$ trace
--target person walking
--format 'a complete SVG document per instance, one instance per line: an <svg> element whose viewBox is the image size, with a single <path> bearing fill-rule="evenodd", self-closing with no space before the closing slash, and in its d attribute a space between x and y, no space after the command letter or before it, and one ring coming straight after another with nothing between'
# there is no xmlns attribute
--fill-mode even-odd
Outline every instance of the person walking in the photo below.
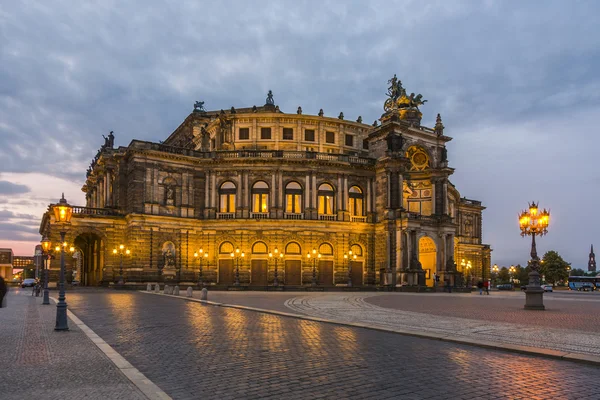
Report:
<svg viewBox="0 0 600 400"><path fill-rule="evenodd" d="M489 282L487 279L485 282L484 280L483 286L486 293L487 295L491 294L489 292Z"/></svg>
<svg viewBox="0 0 600 400"><path fill-rule="evenodd" d="M479 294L482 295L483 291L483 289L484 285L482 281L478 281L477 286L477 287L479 290Z"/></svg>
<svg viewBox="0 0 600 400"><path fill-rule="evenodd" d="M1 275L0 277L0 308L6 307L4 300L8 290L6 283L3 277Z"/></svg>

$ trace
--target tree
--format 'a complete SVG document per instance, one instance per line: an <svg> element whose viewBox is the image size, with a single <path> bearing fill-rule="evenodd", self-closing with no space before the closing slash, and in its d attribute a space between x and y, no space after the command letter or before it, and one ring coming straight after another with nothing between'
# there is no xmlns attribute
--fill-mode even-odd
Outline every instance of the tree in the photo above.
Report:
<svg viewBox="0 0 600 400"><path fill-rule="evenodd" d="M559 281L564 280L568 278L569 274L568 268L570 268L570 263L568 263L555 251L549 251L544 254L541 265L541 272L545 277L546 281L554 284Z"/></svg>
<svg viewBox="0 0 600 400"><path fill-rule="evenodd" d="M585 276L586 274L586 273L583 269L577 268L575 269L573 269L570 274L572 276Z"/></svg>
<svg viewBox="0 0 600 400"><path fill-rule="evenodd" d="M516 271L515 274L515 278L519 280L521 286L523 286L527 285L529 281L529 277L528 275L530 271L530 267L523 267L519 264L515 267Z"/></svg>
<svg viewBox="0 0 600 400"><path fill-rule="evenodd" d="M501 284L502 283L508 283L510 280L510 275L507 267L502 267L499 272L498 274L498 278Z"/></svg>

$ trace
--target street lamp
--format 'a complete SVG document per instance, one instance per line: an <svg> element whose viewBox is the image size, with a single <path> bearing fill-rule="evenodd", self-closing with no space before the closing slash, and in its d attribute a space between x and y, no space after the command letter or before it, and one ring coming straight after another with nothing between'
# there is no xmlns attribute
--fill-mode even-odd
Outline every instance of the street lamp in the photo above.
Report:
<svg viewBox="0 0 600 400"><path fill-rule="evenodd" d="M353 254L352 250L349 250L347 254L345 252L344 257L344 259L347 260L348 266L347 270L348 270L347 282L347 286L350 287L352 286L352 281L351 274L352 266L351 262L356 260L357 258L356 254Z"/></svg>
<svg viewBox="0 0 600 400"><path fill-rule="evenodd" d="M321 258L321 254L317 253L316 249L313 249L312 252L312 262L313 260L312 277L311 286L313 287L317 286L316 273L316 261ZM309 251L306 256L308 261L310 262L311 257L311 253Z"/></svg>
<svg viewBox="0 0 600 400"><path fill-rule="evenodd" d="M515 265L511 265L509 269L510 278L511 284L514 280L514 274L516 270L514 266Z"/></svg>
<svg viewBox="0 0 600 400"><path fill-rule="evenodd" d="M49 299L48 280L49 280L48 271L48 263L52 256L51 255L52 250L51 247L51 242L46 235L44 236L41 242L42 248L42 258L44 263L43 266L44 269L43 274L44 283L43 284L44 288L43 297L43 305L50 305Z"/></svg>
<svg viewBox="0 0 600 400"><path fill-rule="evenodd" d="M130 250L125 248L125 245L121 244L120 244L118 248L113 248L113 253L114 255L119 254L120 258L120 262L119 277L118 285L123 285L124 283L123 270L123 255L130 255Z"/></svg>
<svg viewBox="0 0 600 400"><path fill-rule="evenodd" d="M547 229L549 224L550 212L545 209L540 212L538 207L539 203L531 202L528 210L522 211L519 215L519 224L522 237L528 236L532 236L530 273L529 274L529 284L527 285L526 296L525 309L540 310L544 310L543 297L544 291L540 286L540 276L539 272L540 266L540 261L537 254L535 235L542 236L547 234Z"/></svg>
<svg viewBox="0 0 600 400"><path fill-rule="evenodd" d="M283 253L279 253L279 251L277 247L276 246L273 252L274 253L269 252L269 259L273 259L274 256L275 263L274 276L274 280L273 284L274 286L278 286L279 285L278 278L278 259L283 259L284 256Z"/></svg>
<svg viewBox="0 0 600 400"><path fill-rule="evenodd" d="M464 259L462 259L461 264L463 271L466 271L467 278L467 282L469 286L471 285L470 278L470 271L472 267L471 261L467 261Z"/></svg>
<svg viewBox="0 0 600 400"><path fill-rule="evenodd" d="M235 260L236 264L235 277L234 286L240 286L239 273L239 264L240 258L241 258L245 257L245 253L238 248L236 248L235 253L233 251L230 255L232 259L233 260L235 256Z"/></svg>
<svg viewBox="0 0 600 400"><path fill-rule="evenodd" d="M59 295L58 299L55 330L60 331L65 331L69 329L67 321L67 306L65 292L65 249L66 245L65 241L66 229L70 223L73 210L64 197L64 192L59 202L59 203L52 206L55 216L56 223L59 225L61 241L60 252L61 252L60 261Z"/></svg>
<svg viewBox="0 0 600 400"><path fill-rule="evenodd" d="M198 284L199 286L203 286L203 268L202 264L204 259L206 258L208 262L208 252L204 252L203 248L200 248L199 251L194 253L194 258L199 258L199 277Z"/></svg>

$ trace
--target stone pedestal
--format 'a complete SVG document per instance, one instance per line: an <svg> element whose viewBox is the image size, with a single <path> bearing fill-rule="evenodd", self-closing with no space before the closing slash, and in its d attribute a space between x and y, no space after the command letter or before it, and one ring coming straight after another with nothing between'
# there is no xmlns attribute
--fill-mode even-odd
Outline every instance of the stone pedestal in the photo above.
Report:
<svg viewBox="0 0 600 400"><path fill-rule="evenodd" d="M545 310L545 307L543 303L543 298L544 290L540 287L535 287L527 286L526 295L526 302L524 308L528 310Z"/></svg>

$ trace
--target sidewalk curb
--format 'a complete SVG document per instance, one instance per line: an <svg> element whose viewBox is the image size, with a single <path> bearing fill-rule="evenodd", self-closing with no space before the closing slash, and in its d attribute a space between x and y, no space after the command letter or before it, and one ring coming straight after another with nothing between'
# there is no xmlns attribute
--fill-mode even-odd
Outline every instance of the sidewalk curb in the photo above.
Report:
<svg viewBox="0 0 600 400"><path fill-rule="evenodd" d="M403 335L468 345L489 349L500 350L516 353L543 357L581 363L596 365L600 366L600 356L579 353L575 353L529 346L507 344L485 340L460 338L453 337L447 334L440 334L424 332L420 332L406 329L395 329L380 327L358 323L346 322L296 314L278 311L238 305L222 303L173 295L143 291L138 292L143 293L157 295L181 299L214 306L258 312L275 315L338 325L347 326Z"/></svg>
<svg viewBox="0 0 600 400"><path fill-rule="evenodd" d="M67 315L86 335L109 359L149 400L171 400L173 399L169 396L156 385L142 374L138 369L134 367L123 357L108 344L84 323L71 311L67 309ZM56 303L58 302L56 298L50 297Z"/></svg>

